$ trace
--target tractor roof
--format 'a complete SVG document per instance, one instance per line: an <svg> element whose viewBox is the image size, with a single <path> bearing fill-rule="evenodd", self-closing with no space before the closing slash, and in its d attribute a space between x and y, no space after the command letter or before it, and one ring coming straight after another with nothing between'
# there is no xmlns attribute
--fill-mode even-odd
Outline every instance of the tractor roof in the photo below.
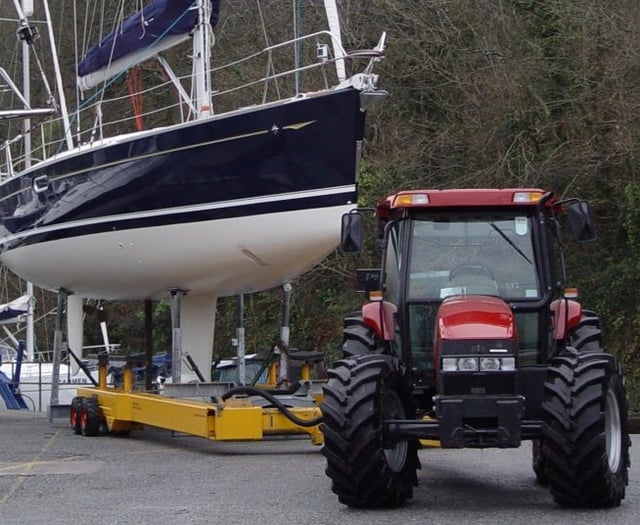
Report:
<svg viewBox="0 0 640 525"><path fill-rule="evenodd" d="M537 188L510 188L508 189L461 189L439 190L413 190L401 191L385 198L378 203L378 211L384 215L391 213L395 210L414 208L440 208L473 207L537 206L547 192ZM548 206L553 204L558 199L552 196L544 203Z"/></svg>

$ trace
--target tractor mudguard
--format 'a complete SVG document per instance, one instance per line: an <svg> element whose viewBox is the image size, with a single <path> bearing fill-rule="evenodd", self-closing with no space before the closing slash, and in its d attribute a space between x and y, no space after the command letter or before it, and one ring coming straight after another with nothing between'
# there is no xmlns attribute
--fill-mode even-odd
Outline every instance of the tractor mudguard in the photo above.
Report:
<svg viewBox="0 0 640 525"><path fill-rule="evenodd" d="M550 305L550 309L552 314L551 318L553 323L553 336L555 340L565 340L568 334L580 321L582 313L582 305L576 301L568 299L555 299Z"/></svg>
<svg viewBox="0 0 640 525"><path fill-rule="evenodd" d="M373 330L378 339L384 341L392 341L395 337L395 322L394 317L397 311L397 307L392 303L385 301L373 301L362 306L362 314L364 324Z"/></svg>

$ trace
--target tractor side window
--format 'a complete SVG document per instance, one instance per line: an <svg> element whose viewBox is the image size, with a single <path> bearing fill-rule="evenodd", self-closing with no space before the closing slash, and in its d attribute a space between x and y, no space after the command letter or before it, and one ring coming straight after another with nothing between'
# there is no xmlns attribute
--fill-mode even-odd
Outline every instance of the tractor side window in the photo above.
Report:
<svg viewBox="0 0 640 525"><path fill-rule="evenodd" d="M432 371L434 366L433 361L433 352L435 328L435 322L437 305L433 304L409 304L408 308L409 334L412 359L411 365L413 370L422 371Z"/></svg>
<svg viewBox="0 0 640 525"><path fill-rule="evenodd" d="M400 295L400 284L401 258L399 248L398 223L396 223L390 227L388 235L388 241L385 256L385 263L384 267L385 277L384 281L385 283L384 295L386 300L394 304L398 304Z"/></svg>
<svg viewBox="0 0 640 525"><path fill-rule="evenodd" d="M533 365L544 362L545 356L539 356L541 346L540 341L540 327L539 329L540 316L539 312L517 312L515 316L518 337L520 361L521 366L526 366Z"/></svg>

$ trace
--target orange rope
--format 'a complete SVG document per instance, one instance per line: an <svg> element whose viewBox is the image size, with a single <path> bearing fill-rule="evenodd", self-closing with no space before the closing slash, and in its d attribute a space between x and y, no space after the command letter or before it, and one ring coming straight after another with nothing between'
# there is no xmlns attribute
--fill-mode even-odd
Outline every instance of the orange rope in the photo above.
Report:
<svg viewBox="0 0 640 525"><path fill-rule="evenodd" d="M144 129L143 116L143 97L142 90L143 84L142 71L141 67L136 67L129 69L127 76L127 85L129 92L130 99L135 118L136 129L140 131Z"/></svg>

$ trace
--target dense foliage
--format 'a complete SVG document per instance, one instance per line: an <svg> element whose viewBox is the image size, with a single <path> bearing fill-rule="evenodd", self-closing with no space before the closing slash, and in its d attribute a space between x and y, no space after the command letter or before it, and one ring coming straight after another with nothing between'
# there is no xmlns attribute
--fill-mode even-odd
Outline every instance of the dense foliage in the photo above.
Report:
<svg viewBox="0 0 640 525"><path fill-rule="evenodd" d="M370 204L385 194L401 188L431 187L534 186L589 200L597 216L599 239L586 247L571 246L569 262L571 283L579 286L583 303L601 315L608 349L620 356L626 368L632 405L640 408L640 304L634 294L640 272L640 181L637 174L640 156L640 89L640 35L637 31L640 13L634 0L589 1L585 0L343 0L339 2L347 48L372 47L384 30L388 32L387 57L379 64L380 86L391 93L387 101L368 115L367 142L360 187L362 204ZM353 291L352 278L354 267L377 264L373 249L356 259L337 253L294 282L291 346L325 351L330 359L339 349L342 315L356 308L361 300ZM247 297L246 320L248 348L267 348L278 341L281 289ZM222 0L222 21L216 31L220 51L243 47L263 32L246 31L245 19L256 13L255 0ZM133 349L142 343L142 305L110 305L112 338ZM235 297L219 300L215 354L227 355L233 351ZM272 0L261 2L268 32L283 31L281 18L291 2ZM167 304L156 306L156 346L161 349L170 343ZM314 17L319 0L300 1L303 19ZM70 14L69 1L58 0L56 12ZM4 43L1 53L12 53Z"/></svg>

